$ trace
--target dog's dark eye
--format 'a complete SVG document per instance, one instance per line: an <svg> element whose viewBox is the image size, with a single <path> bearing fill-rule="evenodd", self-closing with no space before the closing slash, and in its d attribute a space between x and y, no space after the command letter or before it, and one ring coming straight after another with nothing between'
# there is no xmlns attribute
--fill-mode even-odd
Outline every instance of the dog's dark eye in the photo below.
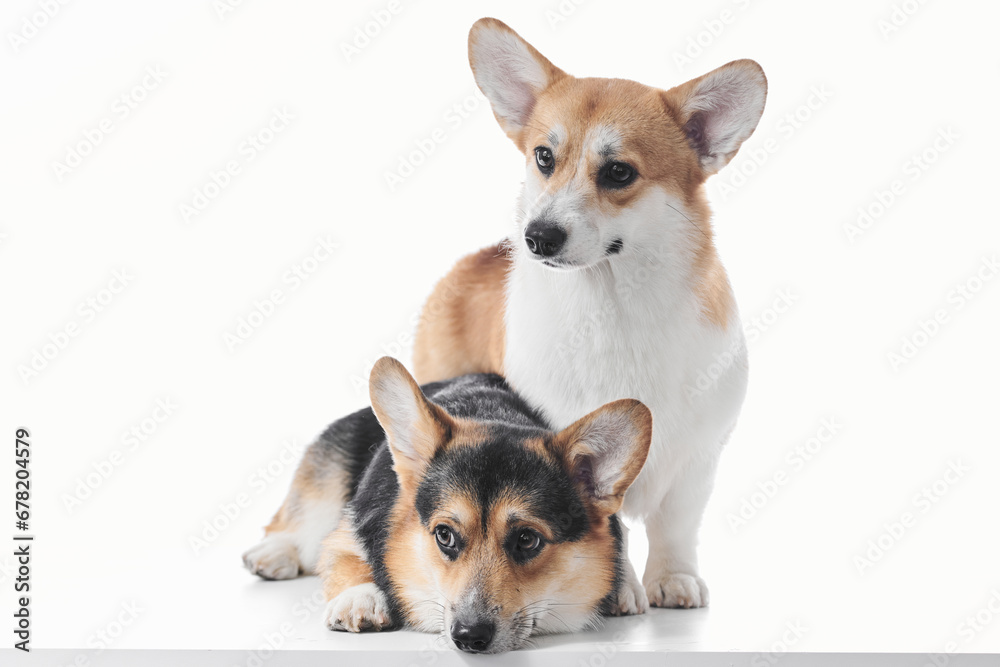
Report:
<svg viewBox="0 0 1000 667"><path fill-rule="evenodd" d="M634 168L626 163L618 162L612 162L605 166L601 171L600 178L604 186L612 188L623 188L632 182L636 176L636 172Z"/></svg>
<svg viewBox="0 0 1000 667"><path fill-rule="evenodd" d="M519 534L517 542L517 548L521 551L527 552L536 550L540 545L540 540L539 536L529 531L526 531Z"/></svg>
<svg viewBox="0 0 1000 667"><path fill-rule="evenodd" d="M544 544L541 538L538 534L530 530L522 529L515 532L510 536L507 547L509 552L514 560L519 563L523 563L529 560L538 554L541 550Z"/></svg>
<svg viewBox="0 0 1000 667"><path fill-rule="evenodd" d="M551 150L548 148L539 146L535 148L535 152L536 162L540 171L547 176L551 174L554 168L554 157Z"/></svg>
<svg viewBox="0 0 1000 667"><path fill-rule="evenodd" d="M447 549L454 549L456 546L456 540L455 535L451 529L443 525L436 526L435 533L436 539L440 547Z"/></svg>

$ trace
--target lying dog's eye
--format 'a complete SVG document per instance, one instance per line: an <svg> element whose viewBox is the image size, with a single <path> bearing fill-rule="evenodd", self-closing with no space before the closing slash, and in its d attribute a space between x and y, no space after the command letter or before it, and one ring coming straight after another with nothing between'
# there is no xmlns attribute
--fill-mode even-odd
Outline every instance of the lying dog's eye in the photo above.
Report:
<svg viewBox="0 0 1000 667"><path fill-rule="evenodd" d="M536 550L540 545L540 540L539 536L529 531L525 531L519 534L517 542L517 547L520 551L527 552Z"/></svg>
<svg viewBox="0 0 1000 667"><path fill-rule="evenodd" d="M536 162L540 170L543 174L548 175L552 173L554 166L554 157L551 150L548 148L539 146L535 148L535 152Z"/></svg>
<svg viewBox="0 0 1000 667"><path fill-rule="evenodd" d="M515 562L522 563L526 562L536 556L541 550L544 545L540 536L532 530L522 529L511 534L507 543L507 550Z"/></svg>
<svg viewBox="0 0 1000 667"><path fill-rule="evenodd" d="M636 175L635 169L626 163L616 162L612 162L604 167L601 172L601 181L606 187L617 188L625 187L633 181Z"/></svg>
<svg viewBox="0 0 1000 667"><path fill-rule="evenodd" d="M442 549L450 552L455 550L457 546L457 540L453 531L445 525L440 525L435 528L435 534L438 545Z"/></svg>

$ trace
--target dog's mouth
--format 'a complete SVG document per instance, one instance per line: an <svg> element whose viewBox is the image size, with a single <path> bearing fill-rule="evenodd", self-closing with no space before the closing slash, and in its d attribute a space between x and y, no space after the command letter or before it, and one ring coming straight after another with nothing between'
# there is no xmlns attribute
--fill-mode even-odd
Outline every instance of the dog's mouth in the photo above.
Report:
<svg viewBox="0 0 1000 667"><path fill-rule="evenodd" d="M610 243L606 246L605 255L608 256L615 255L621 252L623 248L623 239L617 238Z"/></svg>
<svg viewBox="0 0 1000 667"><path fill-rule="evenodd" d="M518 613L512 618L497 622L500 628L487 646L479 647L463 647L457 643L449 630L450 622L442 619L443 627L439 637L442 645L459 651L473 654L490 655L501 654L522 649L526 644L535 631L538 625L538 619L534 614Z"/></svg>
<svg viewBox="0 0 1000 667"><path fill-rule="evenodd" d="M615 238L605 246L604 251L593 263L587 262L570 261L554 256L544 256L532 255L532 258L540 263L547 268L557 271L572 271L596 264L603 260L607 260L616 255L620 254L624 248L624 241L620 238Z"/></svg>

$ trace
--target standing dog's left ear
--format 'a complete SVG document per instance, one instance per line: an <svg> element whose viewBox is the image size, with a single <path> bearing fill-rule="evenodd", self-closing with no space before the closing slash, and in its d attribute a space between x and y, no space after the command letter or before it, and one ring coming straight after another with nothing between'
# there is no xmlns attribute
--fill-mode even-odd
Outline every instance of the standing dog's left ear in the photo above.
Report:
<svg viewBox="0 0 1000 667"><path fill-rule="evenodd" d="M555 66L507 25L495 18L484 18L477 21L470 30L468 47L470 63L477 85L490 102L494 114L505 133L523 150L520 134L531 113L540 94L556 81L568 75Z"/></svg>
<svg viewBox="0 0 1000 667"><path fill-rule="evenodd" d="M737 60L722 66L702 76L675 87L664 93L669 104L676 110L689 142L698 154L700 164L706 176L714 174L731 160L741 145L754 131L763 112L767 91L767 82L762 68L754 60Z"/></svg>
<svg viewBox="0 0 1000 667"><path fill-rule="evenodd" d="M620 509L625 493L640 471L647 457L652 435L652 416L648 408L638 400L624 399L609 403L582 418L557 434L554 441L556 447L562 454L574 483L580 491L602 513L611 515Z"/></svg>
<svg viewBox="0 0 1000 667"><path fill-rule="evenodd" d="M401 363L392 357L382 357L375 364L370 375L370 395L374 413L386 433L396 472L401 486L408 490L422 474L427 463L449 438L453 427L453 420L442 408L427 399L413 378Z"/></svg>

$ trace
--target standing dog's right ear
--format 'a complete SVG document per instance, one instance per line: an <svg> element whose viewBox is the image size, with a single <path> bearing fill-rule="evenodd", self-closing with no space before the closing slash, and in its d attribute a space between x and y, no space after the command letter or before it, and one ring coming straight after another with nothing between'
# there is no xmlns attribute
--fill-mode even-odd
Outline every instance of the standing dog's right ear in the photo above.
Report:
<svg viewBox="0 0 1000 667"><path fill-rule="evenodd" d="M490 102L495 116L505 133L523 150L520 133L531 114L540 93L556 81L568 75L555 66L507 25L495 18L482 18L472 26L469 36L469 59L477 85Z"/></svg>
<svg viewBox="0 0 1000 667"><path fill-rule="evenodd" d="M415 490L416 480L420 479L427 464L439 448L449 440L454 421L442 408L427 399L413 378L401 363L392 357L382 357L375 364L370 375L370 394L373 411L386 434L400 486L405 490Z"/></svg>

